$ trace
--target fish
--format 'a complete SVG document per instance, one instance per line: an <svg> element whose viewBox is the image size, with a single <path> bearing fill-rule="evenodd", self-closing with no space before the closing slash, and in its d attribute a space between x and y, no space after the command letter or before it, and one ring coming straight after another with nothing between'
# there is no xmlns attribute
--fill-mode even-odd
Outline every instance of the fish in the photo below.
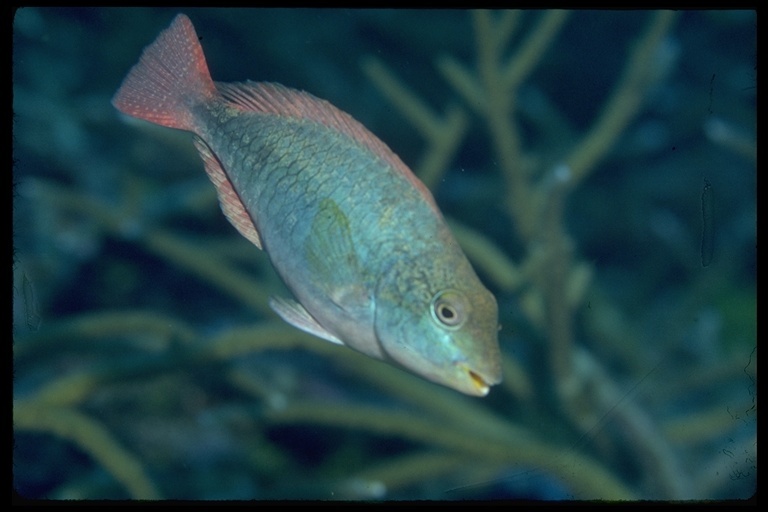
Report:
<svg viewBox="0 0 768 512"><path fill-rule="evenodd" d="M284 321L305 332L397 366L423 378L471 396L484 396L502 380L497 299L481 282L448 227L430 191L386 144L346 113L312 94L271 82L214 82L193 24L185 14L179 14L144 51L111 100L115 108L126 115L193 134L193 142L216 189L222 212L238 232L264 252L294 297L271 297L270 306Z"/></svg>

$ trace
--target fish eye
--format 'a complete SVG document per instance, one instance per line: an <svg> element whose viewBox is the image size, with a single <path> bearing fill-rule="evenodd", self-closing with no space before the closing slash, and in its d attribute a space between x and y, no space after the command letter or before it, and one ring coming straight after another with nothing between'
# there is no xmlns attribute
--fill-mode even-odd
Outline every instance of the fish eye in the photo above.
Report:
<svg viewBox="0 0 768 512"><path fill-rule="evenodd" d="M434 296L431 302L431 313L433 318L440 325L452 329L457 329L463 325L467 316L467 304L462 295L455 291L442 291Z"/></svg>

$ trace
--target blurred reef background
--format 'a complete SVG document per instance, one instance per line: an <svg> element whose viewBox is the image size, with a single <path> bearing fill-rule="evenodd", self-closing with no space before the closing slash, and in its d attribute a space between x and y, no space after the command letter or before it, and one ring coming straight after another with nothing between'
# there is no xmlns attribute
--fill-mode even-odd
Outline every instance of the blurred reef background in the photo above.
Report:
<svg viewBox="0 0 768 512"><path fill-rule="evenodd" d="M754 495L756 483L756 16L753 11L538 11L234 9L187 9L204 47L213 79L271 81L311 92L351 114L387 143L429 185L479 274L499 300L505 381L482 400L469 398L298 331L279 320L266 305L269 295L286 293L264 256L226 222L188 134L121 118L109 103L125 74L178 11L158 8L26 8L16 11L13 24L13 485L17 496L30 499L494 499L742 499Z"/></svg>

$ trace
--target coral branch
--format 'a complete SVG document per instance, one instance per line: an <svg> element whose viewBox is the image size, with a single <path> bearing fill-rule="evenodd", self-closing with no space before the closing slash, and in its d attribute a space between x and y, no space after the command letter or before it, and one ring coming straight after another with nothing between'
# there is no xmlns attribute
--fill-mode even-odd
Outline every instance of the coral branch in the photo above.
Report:
<svg viewBox="0 0 768 512"><path fill-rule="evenodd" d="M551 10L544 14L537 25L531 30L527 39L521 45L517 52L506 65L502 64L501 69L502 81L508 90L513 90L525 80L533 69L540 61L544 53L549 47L563 24L567 20L568 12L560 10Z"/></svg>
<svg viewBox="0 0 768 512"><path fill-rule="evenodd" d="M274 315L268 304L270 294L263 284L249 275L235 268L231 265L215 264L217 260L211 255L199 244L190 243L175 235L157 229L146 233L143 240L147 248L179 266L188 270L257 311L266 316Z"/></svg>
<svg viewBox="0 0 768 512"><path fill-rule="evenodd" d="M574 174L574 185L583 180L611 147L627 125L637 115L648 90L658 79L662 78L657 60L659 46L670 31L676 18L677 14L671 11L660 11L655 13L645 33L640 39L627 60L627 65L620 80L610 98L606 101L598 118L583 140L565 160Z"/></svg>
<svg viewBox="0 0 768 512"><path fill-rule="evenodd" d="M114 337L123 337L140 347L143 345L155 351L164 350L171 341L188 343L197 338L194 331L190 326L167 316L151 312L123 310L88 313L49 324L38 332L20 337L14 345L14 358L18 365L26 359L49 350L56 345L67 342L73 342L80 345L84 342L93 344L106 341ZM149 337L153 340L149 345L144 342Z"/></svg>
<svg viewBox="0 0 768 512"><path fill-rule="evenodd" d="M489 110L487 101L480 84L470 71L450 56L441 56L436 61L436 65L438 69L451 86L460 94L471 108L477 113L481 115Z"/></svg>
<svg viewBox="0 0 768 512"><path fill-rule="evenodd" d="M142 465L137 458L123 448L99 423L72 409L46 405L15 402L13 412L14 427L18 429L51 433L72 442L87 453L110 473L127 489L133 499L160 499L161 494L146 474Z"/></svg>
<svg viewBox="0 0 768 512"><path fill-rule="evenodd" d="M188 270L266 316L270 316L274 314L268 304L269 294L259 282L231 265L226 265L208 251L204 245L190 243L159 228L149 229L137 229L129 227L131 223L121 214L121 208L114 208L96 199L42 180L36 180L30 190L32 194L58 208L78 213L96 221L108 232L116 236L136 238L148 249L172 263Z"/></svg>
<svg viewBox="0 0 768 512"><path fill-rule="evenodd" d="M633 493L593 461L574 452L563 458L562 450L530 438L522 432L502 439L486 439L473 430L463 432L429 419L417 417L410 413L375 408L344 405L305 403L293 403L284 408L266 411L266 420L277 423L310 423L362 430L389 436L396 435L413 441L464 453L474 460L482 460L486 463L496 461L506 461L511 464L544 468L558 475L579 496L587 498L618 499L632 499ZM573 471L573 467L578 467L580 471Z"/></svg>
<svg viewBox="0 0 768 512"><path fill-rule="evenodd" d="M437 453L430 450L396 457L355 474L355 481L382 482L389 492L420 482L434 481L449 474L460 472L464 474L473 468L468 468L466 458L462 455L450 453ZM498 471L503 464L499 463L492 468Z"/></svg>
<svg viewBox="0 0 768 512"><path fill-rule="evenodd" d="M467 128L467 116L463 109L455 105L449 105L443 120L435 114L379 61L372 57L368 57L362 63L363 70L369 78L400 112L405 118L409 120L427 141L428 149L415 171L428 188L433 189L442 174L447 168L459 147Z"/></svg>

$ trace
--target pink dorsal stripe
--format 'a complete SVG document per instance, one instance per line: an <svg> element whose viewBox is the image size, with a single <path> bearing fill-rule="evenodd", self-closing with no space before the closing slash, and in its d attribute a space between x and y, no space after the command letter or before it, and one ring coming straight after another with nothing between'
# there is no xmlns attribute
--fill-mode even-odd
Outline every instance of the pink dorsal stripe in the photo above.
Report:
<svg viewBox="0 0 768 512"><path fill-rule="evenodd" d="M318 98L309 93L288 88L277 83L248 81L237 83L214 83L224 98L241 109L262 113L316 121L349 137L369 150L410 181L425 198L437 213L439 211L430 192L425 186L390 148L355 119L326 101Z"/></svg>

